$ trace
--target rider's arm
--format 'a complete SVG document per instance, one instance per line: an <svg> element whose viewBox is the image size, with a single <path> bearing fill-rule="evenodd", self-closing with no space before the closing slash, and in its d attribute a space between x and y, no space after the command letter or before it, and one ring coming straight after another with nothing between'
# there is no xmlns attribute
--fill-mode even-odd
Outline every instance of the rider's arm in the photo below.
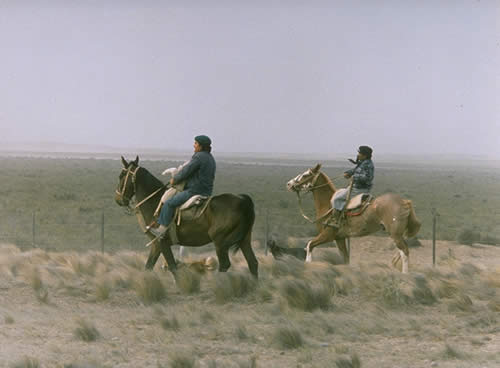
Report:
<svg viewBox="0 0 500 368"><path fill-rule="evenodd" d="M199 156L195 154L192 158L173 178L174 185L184 181L190 177L196 170L198 170L201 165L201 162Z"/></svg>
<svg viewBox="0 0 500 368"><path fill-rule="evenodd" d="M354 171L353 176L353 180L361 184L370 184L372 181L374 177L374 171L373 166L368 165L368 164L364 165L362 164Z"/></svg>

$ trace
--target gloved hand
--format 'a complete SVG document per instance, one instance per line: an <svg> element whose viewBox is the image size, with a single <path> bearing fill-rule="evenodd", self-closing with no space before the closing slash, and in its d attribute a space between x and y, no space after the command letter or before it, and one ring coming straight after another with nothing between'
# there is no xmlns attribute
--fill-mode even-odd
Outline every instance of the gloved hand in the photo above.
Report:
<svg viewBox="0 0 500 368"><path fill-rule="evenodd" d="M169 168L165 170L162 173L163 176L165 176L169 174L173 176L174 176L175 173L177 169L175 168Z"/></svg>

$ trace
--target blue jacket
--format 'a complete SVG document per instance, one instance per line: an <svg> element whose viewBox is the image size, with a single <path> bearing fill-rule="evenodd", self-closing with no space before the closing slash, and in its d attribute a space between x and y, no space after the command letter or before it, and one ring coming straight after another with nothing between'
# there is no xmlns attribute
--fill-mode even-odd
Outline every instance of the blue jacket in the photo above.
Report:
<svg viewBox="0 0 500 368"><path fill-rule="evenodd" d="M216 163L210 152L202 151L194 154L189 162L181 170L181 171L174 176L174 185L184 181L186 182L184 189L185 191L189 190L194 195L198 194L206 196L212 195L216 168Z"/></svg>
<svg viewBox="0 0 500 368"><path fill-rule="evenodd" d="M352 176L353 180L353 188L360 189L364 189L371 190L373 185L374 173L374 165L371 159L367 159L362 161L353 169L348 170L344 172Z"/></svg>

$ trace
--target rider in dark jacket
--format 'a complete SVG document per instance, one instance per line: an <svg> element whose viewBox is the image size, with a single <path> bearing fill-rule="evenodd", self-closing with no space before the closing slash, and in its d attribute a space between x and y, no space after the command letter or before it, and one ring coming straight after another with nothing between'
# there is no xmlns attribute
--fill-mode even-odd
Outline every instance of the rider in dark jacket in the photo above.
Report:
<svg viewBox="0 0 500 368"><path fill-rule="evenodd" d="M172 220L177 208L183 204L190 198L195 195L211 196L213 189L213 185L215 177L216 163L211 153L211 142L210 138L204 135L195 137L194 148L195 152L191 159L170 181L170 185L175 185L181 182L185 182L184 190L176 194L171 198L165 201L161 210L158 222L160 226L156 229L152 228L150 230L153 234L159 237L164 237Z"/></svg>
<svg viewBox="0 0 500 368"><path fill-rule="evenodd" d="M344 177L348 179L352 177L352 187L350 197L351 198L362 193L369 193L373 186L374 172L374 165L371 159L373 150L367 146L360 146L358 150L357 160L352 162L356 164L355 168L348 170L344 172ZM331 218L328 224L333 227L338 227L339 218L347 202L347 197L349 193L348 188L343 188L336 191L332 199L333 213Z"/></svg>

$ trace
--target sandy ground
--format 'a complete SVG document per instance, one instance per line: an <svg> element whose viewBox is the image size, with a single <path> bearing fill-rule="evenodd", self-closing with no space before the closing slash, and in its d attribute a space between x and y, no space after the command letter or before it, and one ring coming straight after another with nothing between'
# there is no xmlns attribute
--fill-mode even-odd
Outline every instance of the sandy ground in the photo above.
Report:
<svg viewBox="0 0 500 368"><path fill-rule="evenodd" d="M409 276L402 276L388 266L395 251L388 237L367 237L352 240L351 266L337 266L317 261L317 255L336 253L336 249L317 249L313 256L315 262L305 268L293 260L277 262L259 252L260 283L243 296L220 300L221 284L216 272L208 272L201 276L200 291L190 294L179 290L170 274L157 267L154 273L165 291L165 298L155 303L141 298L138 280L144 279L143 265L146 253L129 253L113 255L62 253L49 253L38 250L23 252L11 245L0 245L0 367L345 367L356 366L352 359L358 357L362 367L500 367L500 310L494 302L500 297L500 247L479 245L474 247L441 241L437 242L437 266L433 271L431 241L421 241L424 246L411 249ZM283 283L303 280L312 288L329 282L330 275L335 275L336 289L332 293L329 308L308 310L291 307L283 293ZM424 303L390 306L380 300L381 291L394 294L388 280L397 280L397 293L413 288L419 277L423 277L438 300L430 305ZM293 349L284 347L278 330L287 326L301 334L302 343ZM82 321L99 331L95 341L84 341L77 331ZM232 275L247 275L248 271L240 254L233 257ZM447 295L444 284L452 291Z"/></svg>

